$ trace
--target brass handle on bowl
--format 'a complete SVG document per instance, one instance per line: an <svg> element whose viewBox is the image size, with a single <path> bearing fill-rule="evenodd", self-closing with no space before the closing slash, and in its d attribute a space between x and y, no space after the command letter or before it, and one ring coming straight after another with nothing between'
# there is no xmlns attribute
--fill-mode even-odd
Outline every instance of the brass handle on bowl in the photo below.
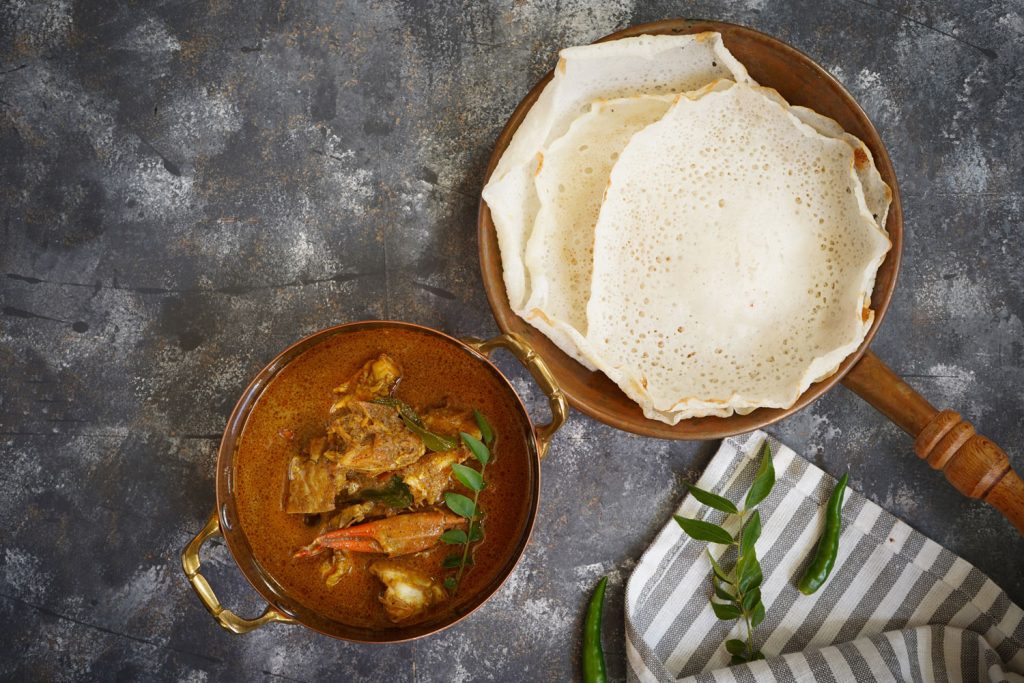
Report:
<svg viewBox="0 0 1024 683"><path fill-rule="evenodd" d="M504 348L523 364L548 398L551 415L550 422L535 428L535 435L538 445L538 454L541 459L546 455L550 442L554 434L566 421L569 409L568 402L547 365L524 338L514 333L505 333L487 340L468 338L462 341L487 358L497 349Z"/></svg>
<svg viewBox="0 0 1024 683"><path fill-rule="evenodd" d="M185 573L196 593L206 608L222 628L237 634L243 634L272 622L295 623L295 620L270 606L256 619L246 619L223 607L209 583L200 572L200 547L213 536L221 535L220 521L215 510L204 527L182 552L182 565Z"/></svg>

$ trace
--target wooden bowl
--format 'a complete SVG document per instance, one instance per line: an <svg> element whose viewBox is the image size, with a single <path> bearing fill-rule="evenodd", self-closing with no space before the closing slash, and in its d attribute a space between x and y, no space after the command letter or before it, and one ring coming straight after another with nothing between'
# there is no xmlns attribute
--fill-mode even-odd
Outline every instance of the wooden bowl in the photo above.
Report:
<svg viewBox="0 0 1024 683"><path fill-rule="evenodd" d="M487 204L481 199L478 217L479 250L483 281L492 311L502 332L514 332L525 338L545 360L571 404L580 411L611 426L642 435L673 439L716 439L760 428L779 420L806 406L836 384L864 354L884 317L896 283L901 253L903 232L901 203L897 180L888 154L869 118L840 83L805 54L776 39L749 28L721 22L671 19L630 27L607 36L596 42L646 34L686 34L710 31L720 32L726 46L759 84L772 87L792 104L807 106L839 122L844 129L863 140L873 154L877 168L893 194L886 227L893 246L879 269L872 297L875 319L860 347L829 377L810 386L789 409L762 408L743 416L691 418L673 426L644 417L641 408L602 373L589 371L511 310L506 293L495 228ZM489 177L530 107L553 76L550 71L522 100L498 138L485 176Z"/></svg>

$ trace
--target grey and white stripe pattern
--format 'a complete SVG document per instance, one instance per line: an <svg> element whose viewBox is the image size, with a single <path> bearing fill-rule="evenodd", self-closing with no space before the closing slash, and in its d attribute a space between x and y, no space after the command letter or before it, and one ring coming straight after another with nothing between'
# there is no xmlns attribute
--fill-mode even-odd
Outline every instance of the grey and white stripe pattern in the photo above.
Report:
<svg viewBox="0 0 1024 683"><path fill-rule="evenodd" d="M758 465L758 451L766 437L772 446L777 483L769 497L759 505L763 529L757 548L765 576L762 596L768 615L754 635L767 660L731 667L723 644L728 638L742 637L738 623L718 621L709 605L711 568L704 551L708 546L717 556L724 548L687 538L673 521L665 526L639 562L626 587L626 640L629 681L753 682L758 681L1024 681L1024 612L981 572L853 491L848 491L843 508L844 525L837 562L827 583L813 596L804 596L795 588L824 524L822 508L836 480L763 433L757 432L726 440L697 485L739 502L752 481ZM686 496L677 514L722 524L725 516Z"/></svg>

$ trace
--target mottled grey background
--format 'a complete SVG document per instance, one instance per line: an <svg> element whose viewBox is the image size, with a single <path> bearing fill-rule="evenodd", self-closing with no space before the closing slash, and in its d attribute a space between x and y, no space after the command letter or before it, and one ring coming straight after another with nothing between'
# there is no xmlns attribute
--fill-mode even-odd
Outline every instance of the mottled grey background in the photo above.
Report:
<svg viewBox="0 0 1024 683"><path fill-rule="evenodd" d="M521 564L499 595L459 627L423 641L384 648L338 643L301 628L275 625L241 637L217 628L183 579L177 555L212 510L215 448L229 411L248 378L290 341L329 324L366 318L400 318L462 334L494 334L476 258L475 217L483 170L494 139L518 100L554 62L557 47L584 43L628 24L675 16L723 19L756 27L796 45L836 75L862 103L888 144L902 184L907 234L901 285L874 348L937 405L957 407L1024 466L1024 250L1021 238L1024 183L1024 6L1019 2L681 2L294 2L288 0L107 3L21 0L0 2L0 363L0 676L15 680L569 680L576 673L584 596L599 575L612 575L605 637L611 674L623 675L622 581L682 495L681 481L699 474L717 444L668 442L633 437L574 414L545 461L540 524ZM852 486L975 564L1024 603L1024 542L994 510L961 497L912 455L909 438L842 388L772 430L833 474L850 467ZM222 546L214 545L205 566L224 602L250 615L261 607ZM504 365L536 409L543 402L521 369Z"/></svg>

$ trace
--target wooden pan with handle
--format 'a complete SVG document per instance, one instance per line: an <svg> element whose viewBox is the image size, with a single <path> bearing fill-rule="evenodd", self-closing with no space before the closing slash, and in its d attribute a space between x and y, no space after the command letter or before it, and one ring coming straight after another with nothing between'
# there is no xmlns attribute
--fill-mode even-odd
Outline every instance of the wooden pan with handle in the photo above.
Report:
<svg viewBox="0 0 1024 683"><path fill-rule="evenodd" d="M572 406L598 420L634 433L668 439L716 439L764 427L802 409L840 381L915 438L915 451L966 496L983 499L999 510L1024 534L1024 481L1015 473L1005 452L989 440L975 433L973 426L951 410L936 410L868 349L888 307L896 284L903 239L903 215L896 175L884 145L868 117L841 84L807 56L787 44L752 29L721 22L672 19L630 27L600 39L604 41L645 34L686 34L714 31L721 34L725 44L758 83L778 90L791 104L807 106L836 120L849 132L863 140L872 151L877 168L893 194L886 227L893 246L879 270L872 296L874 322L858 350L849 356L832 376L810 386L789 409L758 409L746 415L696 418L670 425L645 418L640 408L601 372L589 372L511 310L504 285L496 232L486 203L481 200L478 219L479 248L483 280L492 311L502 332L522 335L544 359ZM523 98L498 138L487 171L488 178L530 108L552 76L550 72Z"/></svg>

